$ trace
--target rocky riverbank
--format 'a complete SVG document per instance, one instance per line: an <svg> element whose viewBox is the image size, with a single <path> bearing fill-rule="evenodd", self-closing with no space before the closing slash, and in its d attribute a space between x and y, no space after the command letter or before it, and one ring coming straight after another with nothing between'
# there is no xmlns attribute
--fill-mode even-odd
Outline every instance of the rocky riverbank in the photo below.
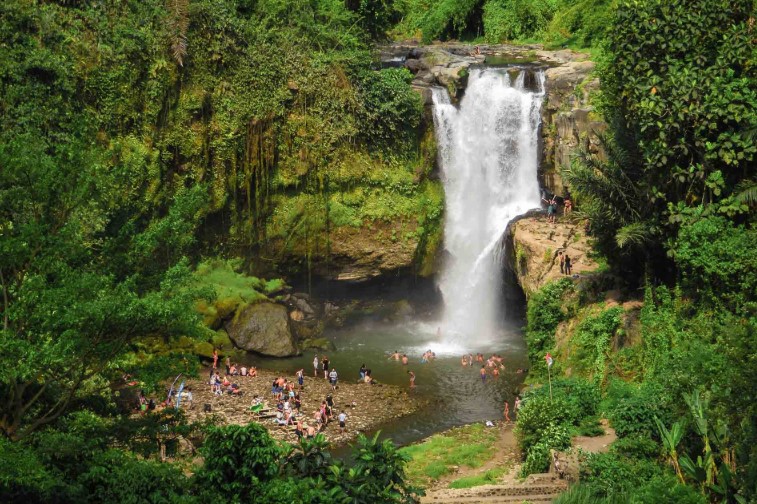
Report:
<svg viewBox="0 0 757 504"><path fill-rule="evenodd" d="M327 395L331 394L334 400L336 413L342 409L348 414L346 432L340 433L337 421L330 422L322 432L333 445L348 443L360 433L371 433L385 423L412 413L424 406L426 401L397 386L380 384L368 385L351 380L340 379L337 390L333 391L327 380L321 375L315 379L310 368L310 375L306 376L301 394L302 403L301 414L305 423L312 423L313 414ZM192 408L186 411L189 421L203 421L211 415L219 425L244 425L256 420L267 428L274 438L291 442L297 441L294 433L277 426L271 419L255 420L249 412L249 407L256 394L275 408L271 393L271 382L281 374L289 380L295 380L294 376L260 369L257 377L235 377L234 382L238 384L243 392L242 396L225 394L219 396L212 394L206 378L209 374L209 368L202 371L202 378L188 381L186 386L191 386L194 398ZM212 410L208 413L203 410L207 403Z"/></svg>

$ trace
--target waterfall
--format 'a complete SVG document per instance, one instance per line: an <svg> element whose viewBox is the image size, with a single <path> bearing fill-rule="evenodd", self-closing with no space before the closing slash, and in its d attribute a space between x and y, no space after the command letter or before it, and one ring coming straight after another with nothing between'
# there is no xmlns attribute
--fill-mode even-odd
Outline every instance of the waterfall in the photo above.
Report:
<svg viewBox="0 0 757 504"><path fill-rule="evenodd" d="M498 333L503 314L501 291L503 258L501 240L510 220L540 205L540 194L537 179L538 147L538 130L544 86L543 72L536 73L536 92L525 88L526 71L521 71L512 78L507 69L471 69L465 94L458 108L451 104L447 92L442 88L433 88L434 119L446 201L444 234L444 245L447 255L439 283L445 306L441 325L442 337L446 342L485 343L493 340Z"/></svg>

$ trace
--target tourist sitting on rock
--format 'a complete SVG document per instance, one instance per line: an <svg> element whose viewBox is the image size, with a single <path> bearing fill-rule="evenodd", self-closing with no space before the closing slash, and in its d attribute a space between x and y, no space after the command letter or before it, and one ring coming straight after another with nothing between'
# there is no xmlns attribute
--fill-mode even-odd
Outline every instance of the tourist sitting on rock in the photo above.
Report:
<svg viewBox="0 0 757 504"><path fill-rule="evenodd" d="M360 368L359 371L359 378L361 381L364 380L365 376L366 368L365 364L363 363Z"/></svg>
<svg viewBox="0 0 757 504"><path fill-rule="evenodd" d="M234 383L230 383L226 389L227 393L234 395L240 395L242 392L238 384Z"/></svg>
<svg viewBox="0 0 757 504"><path fill-rule="evenodd" d="M250 408L251 413L260 413L265 407L261 398L256 394L253 398Z"/></svg>
<svg viewBox="0 0 757 504"><path fill-rule="evenodd" d="M243 376L247 376L248 374L248 370L243 364L240 368L240 375Z"/></svg>
<svg viewBox="0 0 757 504"><path fill-rule="evenodd" d="M230 366L230 373L228 373L232 376L235 376L239 374L238 368L238 364L234 363Z"/></svg>
<svg viewBox="0 0 757 504"><path fill-rule="evenodd" d="M256 367L252 366L251 366L248 373L250 377L257 377L257 372Z"/></svg>

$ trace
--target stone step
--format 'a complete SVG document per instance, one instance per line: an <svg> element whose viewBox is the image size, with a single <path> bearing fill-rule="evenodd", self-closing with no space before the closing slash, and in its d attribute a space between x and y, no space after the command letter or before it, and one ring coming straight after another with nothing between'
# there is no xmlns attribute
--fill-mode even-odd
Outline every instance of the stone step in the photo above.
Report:
<svg viewBox="0 0 757 504"><path fill-rule="evenodd" d="M546 503L551 502L560 494L525 494L527 495L497 496L471 496L467 497L451 496L444 496L421 499L423 503L446 504L511 504L527 502L528 503Z"/></svg>
<svg viewBox="0 0 757 504"><path fill-rule="evenodd" d="M552 495L562 493L568 486L564 484L557 484L547 485L542 485L491 486L479 487L475 487L471 489L456 490L455 495L460 497L487 496L495 496L499 497L506 496L516 496L532 494L547 494Z"/></svg>

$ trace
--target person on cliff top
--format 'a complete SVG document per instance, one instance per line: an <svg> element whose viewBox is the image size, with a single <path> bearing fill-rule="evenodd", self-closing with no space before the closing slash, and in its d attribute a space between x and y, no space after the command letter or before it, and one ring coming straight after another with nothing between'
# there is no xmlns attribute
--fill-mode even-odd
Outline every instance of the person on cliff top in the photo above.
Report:
<svg viewBox="0 0 757 504"><path fill-rule="evenodd" d="M415 384L415 380L416 378L414 372L410 370L407 371L407 372L409 376L409 383L410 381L409 387L411 390L415 389L416 385Z"/></svg>
<svg viewBox="0 0 757 504"><path fill-rule="evenodd" d="M317 377L318 373L319 364L319 360L317 354L314 357L313 363L314 371L314 377Z"/></svg>

